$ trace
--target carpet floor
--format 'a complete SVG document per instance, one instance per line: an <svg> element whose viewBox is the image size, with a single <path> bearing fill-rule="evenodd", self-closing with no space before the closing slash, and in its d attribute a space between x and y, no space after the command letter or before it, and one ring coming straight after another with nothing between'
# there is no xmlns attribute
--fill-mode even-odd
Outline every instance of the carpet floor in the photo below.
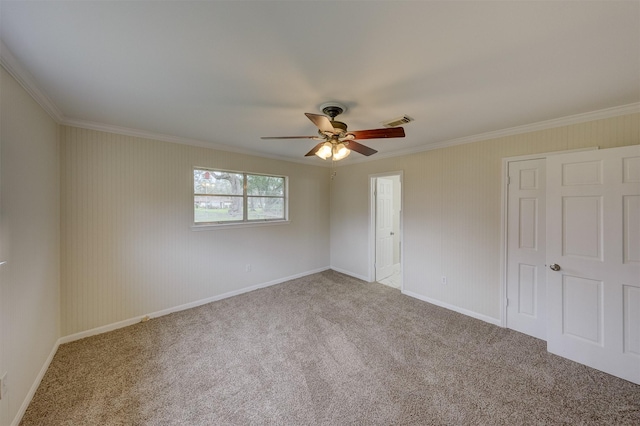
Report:
<svg viewBox="0 0 640 426"><path fill-rule="evenodd" d="M25 425L280 425L478 425L565 424L640 425L640 386L545 352L545 342L402 295L398 290L376 283L366 283L333 271L327 271L194 308L60 346L20 424Z"/></svg>

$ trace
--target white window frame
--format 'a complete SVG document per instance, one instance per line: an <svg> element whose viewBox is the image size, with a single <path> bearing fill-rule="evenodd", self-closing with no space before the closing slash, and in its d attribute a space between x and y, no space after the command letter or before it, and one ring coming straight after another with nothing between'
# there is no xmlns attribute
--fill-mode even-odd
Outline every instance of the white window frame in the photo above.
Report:
<svg viewBox="0 0 640 426"><path fill-rule="evenodd" d="M205 167L194 166L191 175L192 205L191 216L193 230L201 230L221 228L244 227L289 224L289 180L288 176L272 174L247 172ZM195 196L224 196L227 194L199 194L195 192L194 183L194 172L197 170L213 172L232 173L242 175L243 183L243 188L242 195L230 195L228 196L242 197L243 211L243 220L211 222L195 222ZM248 219L248 199L252 197L283 199L284 209L284 218L268 219ZM247 194L247 186L248 176L266 176L284 179L284 196L255 196Z"/></svg>

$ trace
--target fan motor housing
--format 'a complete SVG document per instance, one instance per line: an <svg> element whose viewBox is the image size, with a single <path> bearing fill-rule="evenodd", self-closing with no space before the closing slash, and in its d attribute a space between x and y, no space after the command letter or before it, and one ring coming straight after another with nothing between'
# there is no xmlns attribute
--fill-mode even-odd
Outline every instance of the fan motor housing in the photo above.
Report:
<svg viewBox="0 0 640 426"><path fill-rule="evenodd" d="M343 131L347 131L347 126L344 122L336 121L330 121L331 125L336 129L340 129Z"/></svg>

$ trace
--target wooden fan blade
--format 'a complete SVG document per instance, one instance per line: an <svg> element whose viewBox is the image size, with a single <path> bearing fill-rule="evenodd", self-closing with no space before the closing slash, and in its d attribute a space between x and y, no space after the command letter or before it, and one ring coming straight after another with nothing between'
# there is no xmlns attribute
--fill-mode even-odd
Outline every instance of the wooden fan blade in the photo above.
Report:
<svg viewBox="0 0 640 426"><path fill-rule="evenodd" d="M313 156L325 143L325 141L318 143L312 150L311 150L306 154L304 155L307 156Z"/></svg>
<svg viewBox="0 0 640 426"><path fill-rule="evenodd" d="M276 137L262 137L260 138L264 140L281 139L311 139L318 138L318 136L280 136Z"/></svg>
<svg viewBox="0 0 640 426"><path fill-rule="evenodd" d="M387 128L375 129L356 131L348 132L355 136L355 139L367 139L386 138L390 138L405 137L405 133L403 127L396 127L394 128Z"/></svg>
<svg viewBox="0 0 640 426"><path fill-rule="evenodd" d="M347 148L353 151L357 152L366 156L369 156L378 152L377 150L371 148L361 144L355 141L352 140L345 144Z"/></svg>
<svg viewBox="0 0 640 426"><path fill-rule="evenodd" d="M327 132L332 134L335 132L334 128L331 124L330 120L326 116L322 115L315 114L309 113L304 114L317 126L319 130L323 132Z"/></svg>

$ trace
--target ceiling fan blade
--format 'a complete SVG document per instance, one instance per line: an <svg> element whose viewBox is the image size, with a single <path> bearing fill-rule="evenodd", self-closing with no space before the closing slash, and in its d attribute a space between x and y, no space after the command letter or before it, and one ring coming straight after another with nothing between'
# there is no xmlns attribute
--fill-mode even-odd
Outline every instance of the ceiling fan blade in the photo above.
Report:
<svg viewBox="0 0 640 426"><path fill-rule="evenodd" d="M315 155L318 151L325 143L325 141L318 143L312 150L311 150L306 154L304 155L307 156L311 156Z"/></svg>
<svg viewBox="0 0 640 426"><path fill-rule="evenodd" d="M334 128L331 124L330 120L326 116L322 115L309 113L304 114L317 126L320 131L325 132L332 134L335 132Z"/></svg>
<svg viewBox="0 0 640 426"><path fill-rule="evenodd" d="M386 138L390 138L405 137L405 133L403 127L397 127L393 128L387 128L364 130L348 132L355 136L355 139L367 139Z"/></svg>
<svg viewBox="0 0 640 426"><path fill-rule="evenodd" d="M357 152L366 156L369 156L378 152L377 150L371 148L361 144L355 141L351 140L346 144L347 148L353 151Z"/></svg>
<svg viewBox="0 0 640 426"><path fill-rule="evenodd" d="M317 136L279 136L275 137L262 137L260 138L264 140L279 139L314 139L319 137Z"/></svg>

